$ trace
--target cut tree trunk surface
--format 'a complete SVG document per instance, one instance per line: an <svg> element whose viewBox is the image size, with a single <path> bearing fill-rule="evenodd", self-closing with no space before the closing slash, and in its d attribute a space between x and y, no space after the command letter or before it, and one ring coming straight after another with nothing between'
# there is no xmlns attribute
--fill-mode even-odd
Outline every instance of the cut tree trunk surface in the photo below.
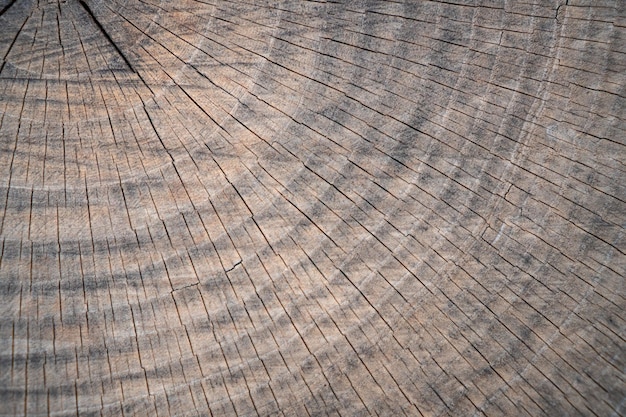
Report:
<svg viewBox="0 0 626 417"><path fill-rule="evenodd" d="M215 415L401 415L420 416L625 415L626 285L626 2L621 0L438 1L84 0L0 0L0 415Z"/></svg>

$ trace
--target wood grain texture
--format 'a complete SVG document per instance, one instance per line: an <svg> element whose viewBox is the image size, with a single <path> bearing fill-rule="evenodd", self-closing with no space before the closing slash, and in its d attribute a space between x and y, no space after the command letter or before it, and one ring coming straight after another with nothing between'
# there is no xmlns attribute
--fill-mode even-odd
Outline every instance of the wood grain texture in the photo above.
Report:
<svg viewBox="0 0 626 417"><path fill-rule="evenodd" d="M615 416L626 414L625 348L626 202L626 2L619 0L438 1L96 0L0 0L0 415L114 416L273 415L545 416L565 415Z"/></svg>

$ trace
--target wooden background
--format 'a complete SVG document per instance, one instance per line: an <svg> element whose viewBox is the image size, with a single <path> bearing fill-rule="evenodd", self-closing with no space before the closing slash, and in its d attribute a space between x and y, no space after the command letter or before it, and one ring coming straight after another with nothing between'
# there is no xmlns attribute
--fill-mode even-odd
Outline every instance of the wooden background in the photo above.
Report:
<svg viewBox="0 0 626 417"><path fill-rule="evenodd" d="M0 415L168 416L218 415L399 415L422 416L583 415L614 416L626 414L625 348L626 200L626 0L277 1L247 0L0 0Z"/></svg>

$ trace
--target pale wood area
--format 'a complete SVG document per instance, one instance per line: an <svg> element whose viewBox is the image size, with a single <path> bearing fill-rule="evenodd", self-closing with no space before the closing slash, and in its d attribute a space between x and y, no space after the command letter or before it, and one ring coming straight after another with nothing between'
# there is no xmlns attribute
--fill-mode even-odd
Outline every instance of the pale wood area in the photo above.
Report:
<svg viewBox="0 0 626 417"><path fill-rule="evenodd" d="M626 285L626 0L275 1L247 0L0 0L0 415L111 416L278 415L495 416L626 415Z"/></svg>

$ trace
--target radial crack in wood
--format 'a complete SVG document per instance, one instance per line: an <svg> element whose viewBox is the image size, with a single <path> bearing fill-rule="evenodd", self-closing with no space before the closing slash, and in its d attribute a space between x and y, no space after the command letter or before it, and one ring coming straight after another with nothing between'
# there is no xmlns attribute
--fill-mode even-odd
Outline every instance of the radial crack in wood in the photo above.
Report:
<svg viewBox="0 0 626 417"><path fill-rule="evenodd" d="M625 414L626 136L626 1L312 1L0 0L0 415L460 415L621 415Z"/></svg>

